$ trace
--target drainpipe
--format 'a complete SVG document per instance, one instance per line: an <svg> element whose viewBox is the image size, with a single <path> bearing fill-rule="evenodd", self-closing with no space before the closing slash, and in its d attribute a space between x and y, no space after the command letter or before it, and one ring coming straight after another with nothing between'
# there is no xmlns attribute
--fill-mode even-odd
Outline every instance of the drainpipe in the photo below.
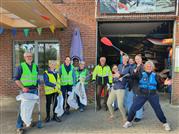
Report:
<svg viewBox="0 0 179 134"><path fill-rule="evenodd" d="M176 16L178 16L179 15L178 11L179 13L178 9L179 11L178 7L179 9L179 0L177 0L176 3Z"/></svg>

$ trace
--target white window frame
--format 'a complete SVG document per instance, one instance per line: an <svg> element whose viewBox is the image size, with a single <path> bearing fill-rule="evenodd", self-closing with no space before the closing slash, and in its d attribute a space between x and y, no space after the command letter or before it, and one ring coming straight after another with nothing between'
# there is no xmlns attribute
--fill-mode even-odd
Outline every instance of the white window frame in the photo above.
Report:
<svg viewBox="0 0 179 134"><path fill-rule="evenodd" d="M12 65L13 63L12 68L12 78L15 72L15 62L16 58L15 49L15 43L17 42L21 42L25 41L23 42L30 41L34 42L35 46L34 57L34 63L38 65L38 46L39 42L44 43L51 43L55 42L59 44L59 53L61 49L60 48L61 44L60 46L60 41L58 40L14 40L13 43L13 58L12 61L13 61ZM60 52L59 57L61 54ZM60 60L60 57L59 58Z"/></svg>

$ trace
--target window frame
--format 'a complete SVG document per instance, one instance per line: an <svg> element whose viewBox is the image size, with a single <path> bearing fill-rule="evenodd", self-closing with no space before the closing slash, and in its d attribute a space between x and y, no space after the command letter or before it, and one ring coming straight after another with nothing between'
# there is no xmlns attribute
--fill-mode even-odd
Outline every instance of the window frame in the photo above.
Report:
<svg viewBox="0 0 179 134"><path fill-rule="evenodd" d="M18 42L25 42L29 41L30 42L34 42L35 46L34 51L34 63L38 65L38 44L41 43L51 43L55 42L59 44L59 53L60 51L59 57L61 54L61 50L60 52L61 48L61 45L59 40L13 40L13 48L12 52L13 50L12 63L12 79L14 76L16 67L15 66L16 58L15 47L15 43ZM40 77L42 75L41 73ZM60 60L60 57L59 58Z"/></svg>

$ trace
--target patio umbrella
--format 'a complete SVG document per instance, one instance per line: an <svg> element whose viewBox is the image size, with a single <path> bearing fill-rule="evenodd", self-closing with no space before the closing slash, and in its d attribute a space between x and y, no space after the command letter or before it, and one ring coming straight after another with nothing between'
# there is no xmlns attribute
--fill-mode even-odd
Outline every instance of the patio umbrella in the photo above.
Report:
<svg viewBox="0 0 179 134"><path fill-rule="evenodd" d="M78 60L82 61L84 60L83 53L83 44L81 39L80 32L79 28L75 28L74 32L73 33L72 39L70 52L70 56L72 59L73 60L75 58L80 59Z"/></svg>

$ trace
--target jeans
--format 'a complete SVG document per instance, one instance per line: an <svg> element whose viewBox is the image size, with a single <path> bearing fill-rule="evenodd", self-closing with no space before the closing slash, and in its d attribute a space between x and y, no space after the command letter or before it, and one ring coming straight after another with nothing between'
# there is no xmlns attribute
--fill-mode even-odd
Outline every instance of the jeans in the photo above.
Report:
<svg viewBox="0 0 179 134"><path fill-rule="evenodd" d="M153 109L157 117L163 124L167 122L166 119L166 118L162 110L159 102L159 98L158 94L155 93L155 94L150 93L146 95L140 95L136 96L129 112L128 119L126 119L130 122L132 121L136 113L136 111L137 111L144 105L146 101L150 101L149 102Z"/></svg>
<svg viewBox="0 0 179 134"><path fill-rule="evenodd" d="M16 124L16 128L21 129L19 128L23 128L23 122L20 115L20 109L18 115L18 116ZM30 93L38 95L38 90L36 89L32 89L27 92Z"/></svg>
<svg viewBox="0 0 179 134"><path fill-rule="evenodd" d="M128 114L129 114L130 109L133 103L134 98L137 96L132 90L130 91L127 89L126 88L125 95L125 99L124 97L125 101L124 99L124 105ZM135 117L136 118L142 119L143 117L143 107L141 108L136 112Z"/></svg>
<svg viewBox="0 0 179 134"><path fill-rule="evenodd" d="M171 105L171 97L172 89L172 85L169 85L168 88L169 98L169 102Z"/></svg>

